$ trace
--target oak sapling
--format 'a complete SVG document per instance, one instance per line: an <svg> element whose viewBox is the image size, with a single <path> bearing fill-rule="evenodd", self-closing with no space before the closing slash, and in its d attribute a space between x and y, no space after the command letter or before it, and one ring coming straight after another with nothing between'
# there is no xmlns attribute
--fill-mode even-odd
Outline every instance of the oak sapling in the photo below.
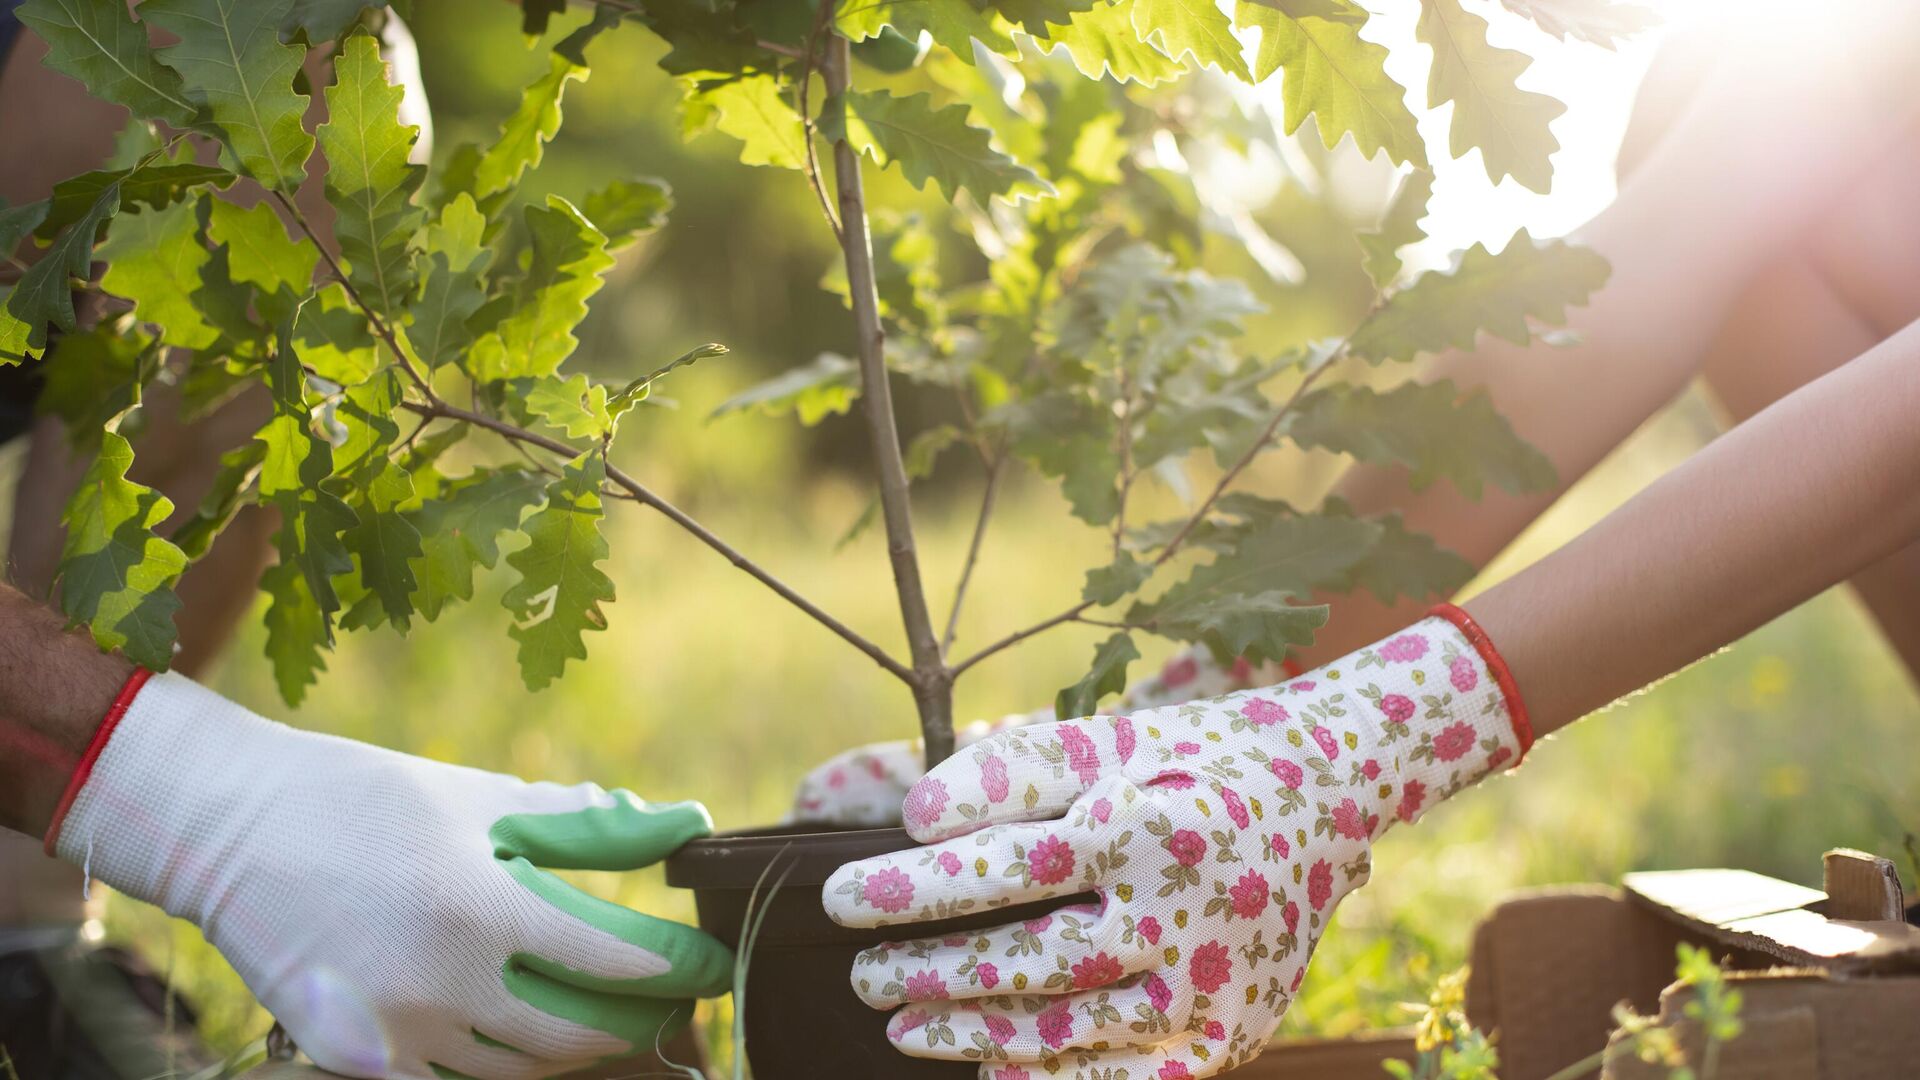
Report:
<svg viewBox="0 0 1920 1080"><path fill-rule="evenodd" d="M116 167L68 179L44 202L0 210L0 241L11 251L29 234L46 249L5 287L0 350L10 364L45 354L50 385L94 389L47 397L96 460L70 504L59 602L105 646L159 670L171 657L175 582L245 504L279 509L278 562L266 570L268 654L285 699L298 703L339 631L408 626L474 598L474 573L505 560L515 577L501 598L527 686L544 687L584 654L614 597L600 524L610 501L652 507L900 680L912 694L930 762L951 753L953 682L987 657L1068 622L1109 627L1089 671L1059 692L1061 713L1086 713L1122 685L1143 633L1206 645L1221 657L1282 658L1327 618L1311 593L1365 589L1385 599L1453 590L1472 568L1390 517L1362 518L1336 502L1305 509L1237 490L1255 459L1287 444L1405 467L1413 482L1538 492L1554 484L1553 468L1476 394L1443 382L1385 381L1382 368L1492 334L1520 342L1605 281L1605 262L1575 245L1517 235L1497 254L1476 245L1447 270L1408 277L1399 252L1419 239L1431 182L1429 149L1354 0L1181 9L1144 0L824 2L806 11L750 1L603 3L558 39L494 142L455 148L431 169L410 159L417 138L371 29L391 15L382 4L173 0L26 0L19 16L52 47L47 62L133 114ZM740 162L799 173L840 250L826 284L847 300L849 355L805 359L720 410L795 414L808 425L858 407L874 457L874 497L909 649L895 656L796 591L618 465L618 434L644 418L654 390L725 347L700 346L632 381L602 382L567 368L581 323L619 248L662 225L673 202L665 183L620 174L570 197L517 194L561 125L564 94L622 34L654 34L670 47L660 62L683 86L690 123L738 140ZM1188 162L1227 152L1272 164L1314 155L1279 151L1311 115L1328 150L1345 138L1405 173L1380 216L1359 222L1320 185L1297 185L1296 223L1352 232L1349 265L1371 281L1370 302L1314 317L1315 341L1289 349L1261 345L1288 293L1270 279L1256 288L1205 269L1279 247L1251 215L1210 213ZM1051 617L961 650L955 634L1001 486L1018 466L1057 482L1075 517L1110 536L1110 556ZM1545 189L1559 103L1514 85L1527 57L1486 42L1486 21L1450 0L1408 0L1435 61L1426 104L1452 103L1452 151L1480 148L1489 175ZM206 504L165 537L166 499L128 479L143 387L177 382L190 410L263 383L274 410L250 443L228 455ZM948 611L936 614L913 532L911 486L949 452L974 459L981 471L979 520ZM890 396L896 378L950 397L954 420L903 434ZM338 253L322 247L292 196L323 153ZM309 133L302 62L311 49L334 50L328 121ZM864 173L894 168L927 198L917 213L871 207ZM1200 479L1174 520L1140 521L1139 489ZM441 470L446 448L469 436L500 451L466 473ZM1237 105L1202 80L1272 81L1271 105ZM1549 33L1607 39L1608 25L1556 4ZM266 189L267 203L241 211L220 194L244 177ZM103 294L107 316L83 326L74 292ZM526 2L525 30L545 36L555 4ZM198 165L195 145L218 144L220 165ZM155 48L145 23L178 40Z"/></svg>

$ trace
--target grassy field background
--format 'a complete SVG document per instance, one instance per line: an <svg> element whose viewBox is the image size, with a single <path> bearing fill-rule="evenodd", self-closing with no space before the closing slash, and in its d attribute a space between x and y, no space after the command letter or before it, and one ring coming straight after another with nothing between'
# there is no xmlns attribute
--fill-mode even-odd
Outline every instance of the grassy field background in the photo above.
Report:
<svg viewBox="0 0 1920 1080"><path fill-rule="evenodd" d="M1920 762L1909 752L1920 707L1908 678L1849 595L1827 595L1690 669L1541 745L1526 768L1465 795L1378 845L1375 880L1345 905L1282 1032L1336 1034L1405 1021L1399 1003L1421 999L1433 975L1461 962L1475 918L1504 893L1525 886L1613 880L1629 869L1732 865L1817 885L1819 852L1842 844L1893 855L1920 825ZM590 638L591 657L548 692L530 696L520 685L496 597L505 582L489 580L476 603L400 640L389 631L347 639L305 706L291 713L276 700L253 625L211 682L269 716L445 760L564 782L592 779L658 799L704 799L723 829L776 820L805 766L853 743L910 734L909 702L884 674L657 518L618 505L609 522L619 594L607 633ZM884 642L899 638L879 537L869 534L836 555L832 542L861 504L852 489L828 484L777 496L759 489L736 502L711 489L697 498L714 522L800 587ZM1093 553L1100 538L1073 526L1053 501L1026 490L1012 498L983 566L966 632L972 641L1050 611L1077 590L1076 541ZM171 971L201 1009L207 1036L227 1048L261 1036L269 1020L192 928L116 896L108 906L108 932ZM1706 407L1691 398L1636 438L1546 517L1491 575L1509 571L1593 520L1711 433ZM993 715L1042 702L1085 661L1091 638L1066 629L983 666L960 686L962 715ZM923 514L929 579L948 583L965 541L970 499L933 500ZM666 887L658 871L580 876L597 892L657 913L690 919L690 898ZM1607 642L1594 642L1593 663L1606 663Z"/></svg>

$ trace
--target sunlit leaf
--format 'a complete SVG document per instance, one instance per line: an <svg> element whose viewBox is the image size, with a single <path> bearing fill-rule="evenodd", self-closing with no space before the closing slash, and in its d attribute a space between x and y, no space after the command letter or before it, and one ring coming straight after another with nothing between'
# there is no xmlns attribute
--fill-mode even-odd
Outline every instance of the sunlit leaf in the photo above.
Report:
<svg viewBox="0 0 1920 1080"><path fill-rule="evenodd" d="M972 42L977 40L989 50L1005 54L1014 53L1013 42L1002 27L996 24L993 12L969 0L848 0L836 8L834 16L836 26L844 36L856 42L878 37L889 26L911 41L917 39L922 32L928 33L933 41L969 63L974 60Z"/></svg>
<svg viewBox="0 0 1920 1080"><path fill-rule="evenodd" d="M1348 133L1362 154L1370 157L1383 148L1392 161L1424 167L1428 159L1414 116L1404 101L1405 90L1385 72L1386 48L1360 38L1355 22L1315 17L1294 18L1274 7L1251 0L1239 0L1236 7L1237 26L1261 28L1261 37L1253 72L1256 81L1263 81L1276 70L1283 70L1284 131L1292 135L1310 113L1315 116L1323 143L1331 150Z"/></svg>
<svg viewBox="0 0 1920 1080"><path fill-rule="evenodd" d="M490 569L499 561L499 535L516 529L524 512L542 500L547 479L529 470L485 470L451 482L410 516L422 538L422 552L412 563L417 588L412 601L421 616L432 622L449 603L472 599L474 566Z"/></svg>
<svg viewBox="0 0 1920 1080"><path fill-rule="evenodd" d="M228 271L233 282L257 285L264 293L272 294L284 288L293 296L304 295L310 287L319 252L313 244L297 241L289 235L282 220L269 203L261 202L246 210L226 201L216 199L211 202L207 231L207 239L229 247Z"/></svg>
<svg viewBox="0 0 1920 1080"><path fill-rule="evenodd" d="M541 163L544 144L557 133L562 119L562 100L568 82L586 79L588 71L557 53L550 55L548 71L525 89L519 106L503 125L495 143L484 151L475 164L471 193L477 201L515 187L524 171Z"/></svg>
<svg viewBox="0 0 1920 1080"><path fill-rule="evenodd" d="M303 36L307 44L317 44L335 39L356 23L366 10L386 8L386 0L292 0L281 21L280 33L283 40L292 41Z"/></svg>
<svg viewBox="0 0 1920 1080"><path fill-rule="evenodd" d="M334 60L335 83L327 89L328 119L316 132L328 163L324 192L335 211L334 232L347 265L348 280L372 310L390 319L406 304L414 289L409 243L423 216L412 200L425 175L425 167L408 161L420 129L399 121L403 90L391 83L375 37L358 33L347 40Z"/></svg>
<svg viewBox="0 0 1920 1080"><path fill-rule="evenodd" d="M431 370L458 358L475 337L467 323L486 300L483 276L490 253L483 245L486 222L470 195L461 193L443 207L438 221L428 227L424 259L426 269L420 295L410 303L410 323L405 332L419 359Z"/></svg>
<svg viewBox="0 0 1920 1080"><path fill-rule="evenodd" d="M160 59L183 76L192 100L203 104L244 171L267 187L291 194L305 177L304 164L315 144L302 124L309 100L293 86L304 59L305 47L281 44L277 32L291 0L146 0L138 8L142 18L174 34L180 40L160 50Z"/></svg>
<svg viewBox="0 0 1920 1080"><path fill-rule="evenodd" d="M196 205L181 202L165 208L120 215L110 236L99 248L98 256L109 264L100 286L107 292L132 302L135 316L155 329L166 344L188 349L203 349L219 339L219 331L202 317L192 297L202 285L202 271L211 257L200 233Z"/></svg>
<svg viewBox="0 0 1920 1080"><path fill-rule="evenodd" d="M236 179L236 175L224 169L185 162L172 163L152 163L136 168L91 171L62 181L55 185L51 198L44 205L44 214L34 231L40 239L47 240L88 213L94 203L110 185L118 188L122 209L138 204L157 209L172 205L196 188L206 186L225 188Z"/></svg>
<svg viewBox="0 0 1920 1080"><path fill-rule="evenodd" d="M1421 14L1415 29L1418 39L1432 47L1434 58L1428 81L1428 104L1432 109L1453 101L1449 147L1456 159L1475 147L1480 148L1487 175L1496 183L1508 175L1535 192L1548 192L1552 176L1550 155L1560 147L1548 124L1566 111L1564 105L1553 97L1519 88L1515 82L1532 63L1527 54L1494 46L1487 40L1487 20L1464 9L1457 0L1421 0Z"/></svg>
<svg viewBox="0 0 1920 1080"><path fill-rule="evenodd" d="M117 432L103 432L101 450L68 503L62 521L67 531L60 569L60 604L67 617L88 627L102 648L119 649L136 664L161 672L169 666L177 633L172 616L182 604L172 589L187 564L184 552L152 531L172 512L172 503L156 491L126 479L133 460L131 445Z"/></svg>
<svg viewBox="0 0 1920 1080"><path fill-rule="evenodd" d="M375 340L364 316L355 306L337 281L320 290L301 307L294 326L293 339L303 363L316 374L342 386L353 386L367 381L379 367L380 359Z"/></svg>
<svg viewBox="0 0 1920 1080"><path fill-rule="evenodd" d="M1418 224L1426 215L1434 177L1430 170L1419 168L1411 171L1404 177L1375 230L1356 234L1364 255L1364 267L1377 288L1385 288L1395 281L1402 267L1398 250L1427 236Z"/></svg>
<svg viewBox="0 0 1920 1080"><path fill-rule="evenodd" d="M1065 49L1080 73L1095 80L1106 76L1122 82L1131 81L1150 86L1171 80L1185 70L1185 65L1169 56L1154 44L1144 41L1134 27L1134 7L1137 0L1114 0L1075 15L1067 25L1053 27L1050 38L1039 43L1044 49L1052 42Z"/></svg>
<svg viewBox="0 0 1920 1080"><path fill-rule="evenodd" d="M1533 21L1541 30L1563 40L1576 39L1614 50L1620 40L1659 25L1660 17L1652 8L1616 0L1500 0L1507 9Z"/></svg>
<svg viewBox="0 0 1920 1080"><path fill-rule="evenodd" d="M77 325L70 279L87 277L90 270L95 237L119 208L119 187L111 184L100 195L82 218L59 235L40 259L25 271L7 298L7 311L26 326L29 345L35 349L44 348L48 323L70 332Z"/></svg>
<svg viewBox="0 0 1920 1080"><path fill-rule="evenodd" d="M588 195L581 205L582 212L608 239L608 249L613 250L631 242L641 234L658 228L665 224L673 203L671 189L665 180L647 177L630 180L615 180L603 188Z"/></svg>
<svg viewBox="0 0 1920 1080"><path fill-rule="evenodd" d="M1132 15L1133 25L1141 40L1153 43L1174 60L1184 62L1189 55L1197 65L1210 66L1248 82L1254 81L1242 54L1242 46L1233 33L1233 25L1214 0L1134 0Z"/></svg>
<svg viewBox="0 0 1920 1080"><path fill-rule="evenodd" d="M950 200L965 189L981 200L1020 193L1050 192L1052 187L1026 167L991 147L991 131L968 125L968 106L957 104L935 108L928 93L898 96L885 91L850 91L844 99L844 109L824 107L819 129L831 141L845 140L884 167L897 162L910 183L922 188L932 180Z"/></svg>
<svg viewBox="0 0 1920 1080"><path fill-rule="evenodd" d="M755 75L726 82L701 94L702 100L717 111L716 127L722 132L742 142L738 160L747 165L802 169L805 157L805 139L800 116L782 93L778 81L769 75Z"/></svg>
<svg viewBox="0 0 1920 1080"><path fill-rule="evenodd" d="M714 417L753 408L771 416L796 414L804 426L812 426L829 415L848 412L859 392L859 376L857 364L853 360L835 353L822 353L813 361L790 369L775 377L730 398L714 409Z"/></svg>
<svg viewBox="0 0 1920 1080"><path fill-rule="evenodd" d="M572 332L587 315L587 300L605 284L601 276L615 261L605 250L606 239L574 206L558 196L549 196L545 207L528 206L524 212L532 247L528 271L518 284L512 307L499 322L476 341L468 355L468 370L480 381L551 374L578 345Z"/></svg>

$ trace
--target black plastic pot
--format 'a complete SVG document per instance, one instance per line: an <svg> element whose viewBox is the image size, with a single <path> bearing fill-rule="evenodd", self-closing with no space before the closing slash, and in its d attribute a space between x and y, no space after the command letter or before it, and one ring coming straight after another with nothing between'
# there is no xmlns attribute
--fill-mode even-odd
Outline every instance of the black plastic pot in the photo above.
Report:
<svg viewBox="0 0 1920 1080"><path fill-rule="evenodd" d="M668 884L694 890L700 926L737 950L749 925L750 907L766 913L749 962L745 1000L735 1002L744 1012L747 1051L756 1080L962 1080L977 1075L977 1063L932 1061L904 1056L885 1038L889 1015L866 1006L852 991L849 974L857 952L882 942L987 928L1034 917L1086 898L1076 897L994 910L966 918L862 931L839 926L824 913L820 890L832 873L844 863L915 846L903 829L830 832L776 829L723 834L689 843L666 862ZM784 885L769 895L768 886L785 873Z"/></svg>

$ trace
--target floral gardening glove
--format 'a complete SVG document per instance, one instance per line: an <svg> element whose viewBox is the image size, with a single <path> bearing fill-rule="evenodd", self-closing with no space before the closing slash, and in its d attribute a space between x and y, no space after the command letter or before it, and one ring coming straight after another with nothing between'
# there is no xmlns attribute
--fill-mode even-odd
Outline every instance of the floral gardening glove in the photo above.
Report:
<svg viewBox="0 0 1920 1080"><path fill-rule="evenodd" d="M1208 1076L1256 1057L1283 1016L1338 900L1368 879L1372 839L1523 754L1530 740L1523 709L1495 652L1464 612L1446 605L1408 630L1283 685L1146 711L1010 729L957 754L914 786L904 805L909 830L929 846L845 865L825 885L822 898L831 917L849 927L909 923L1084 892L1098 900L997 929L872 948L858 956L850 977L859 996L878 1009L903 1005L887 1029L894 1043L911 1055L980 1061L983 1080L1062 1075L1169 1079Z"/></svg>
<svg viewBox="0 0 1920 1080"><path fill-rule="evenodd" d="M648 916L588 895L543 868L622 870L649 865L712 827L705 811L695 803L652 804L589 784L567 787L448 765L270 722L183 677L136 673L102 727L48 839L48 848L114 888L197 924L317 1065L351 1077L506 1080L554 1075L604 1057L652 1048L662 1028L678 1028L691 1017L693 997L723 993L731 984L732 957L723 945L696 929Z"/></svg>
<svg viewBox="0 0 1920 1080"><path fill-rule="evenodd" d="M811 770L798 785L790 822L868 828L900 826L902 803L913 784L926 774L921 740L897 740L875 743L845 751ZM1142 710L1277 682L1286 673L1281 664L1254 666L1243 658L1223 667L1205 649L1193 648L1172 657L1157 675L1128 687L1115 706L1117 713ZM1051 707L1026 714L1012 714L996 722L977 721L955 732L961 751L983 738L1012 727L1050 722L1057 719Z"/></svg>

